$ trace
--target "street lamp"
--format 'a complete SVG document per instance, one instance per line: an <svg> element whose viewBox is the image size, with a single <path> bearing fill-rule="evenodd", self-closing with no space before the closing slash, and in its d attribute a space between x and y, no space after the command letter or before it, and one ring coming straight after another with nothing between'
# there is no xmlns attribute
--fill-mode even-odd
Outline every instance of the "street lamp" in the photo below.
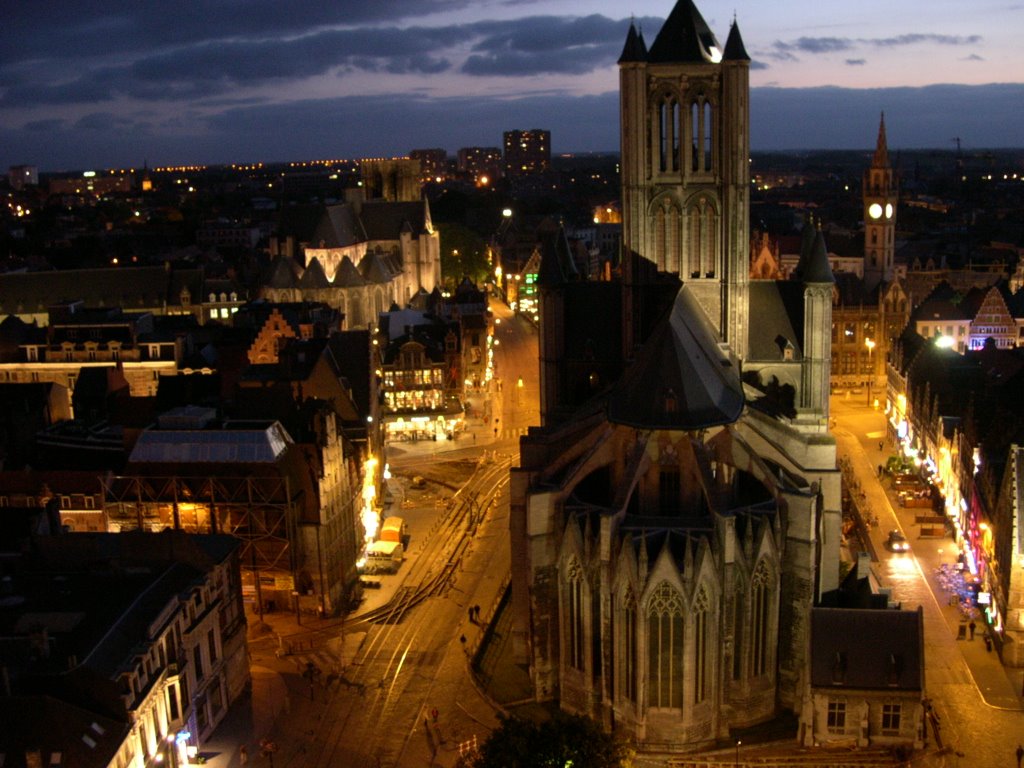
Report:
<svg viewBox="0 0 1024 768"><path fill-rule="evenodd" d="M868 351L868 372L867 395L867 404L871 406L871 387L873 375L873 362L872 353L877 343L871 338L865 338L865 346Z"/></svg>

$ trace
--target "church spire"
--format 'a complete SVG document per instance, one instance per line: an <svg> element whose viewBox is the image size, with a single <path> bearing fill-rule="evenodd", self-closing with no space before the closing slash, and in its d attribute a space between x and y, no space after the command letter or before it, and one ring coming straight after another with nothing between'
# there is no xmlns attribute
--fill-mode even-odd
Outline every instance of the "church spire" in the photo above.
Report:
<svg viewBox="0 0 1024 768"><path fill-rule="evenodd" d="M884 115L884 110L881 114L879 129L872 166L876 168L885 168L889 165L885 124Z"/></svg>
<svg viewBox="0 0 1024 768"><path fill-rule="evenodd" d="M643 36L642 31L638 31L634 23L631 21L626 41L618 62L620 64L634 62L642 62L647 60L648 52Z"/></svg>

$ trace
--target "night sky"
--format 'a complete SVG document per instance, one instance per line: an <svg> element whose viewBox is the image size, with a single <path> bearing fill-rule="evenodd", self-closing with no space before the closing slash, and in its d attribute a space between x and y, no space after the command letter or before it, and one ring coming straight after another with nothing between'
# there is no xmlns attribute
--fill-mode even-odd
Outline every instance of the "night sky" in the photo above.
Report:
<svg viewBox="0 0 1024 768"><path fill-rule="evenodd" d="M43 170L401 155L417 147L499 146L503 129L550 128L554 152L618 150L618 60L631 16L651 44L673 0L589 0L303 0L291 4L277 0L48 0L41 2L8 1L0 25L0 165L35 164ZM723 44L734 11L751 58L753 150L872 147L879 113L885 111L891 147L951 149L957 136L966 148L1021 146L1024 110L1024 3L927 0L837 2L704 0L697 5Z"/></svg>

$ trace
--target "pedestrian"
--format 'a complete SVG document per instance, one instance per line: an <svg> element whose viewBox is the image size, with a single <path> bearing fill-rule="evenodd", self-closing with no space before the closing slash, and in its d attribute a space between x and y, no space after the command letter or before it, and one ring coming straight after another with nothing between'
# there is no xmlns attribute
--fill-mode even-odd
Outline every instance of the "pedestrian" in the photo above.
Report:
<svg viewBox="0 0 1024 768"><path fill-rule="evenodd" d="M969 635L969 639L973 641L976 628L976 624L973 619L968 624Z"/></svg>
<svg viewBox="0 0 1024 768"><path fill-rule="evenodd" d="M1017 762L1017 768L1021 768L1022 764L1022 759L1024 759L1024 745L1018 744L1018 746L1015 753Z"/></svg>
<svg viewBox="0 0 1024 768"><path fill-rule="evenodd" d="M248 752L245 743L239 747L239 762L241 766L246 766L248 761Z"/></svg>
<svg viewBox="0 0 1024 768"><path fill-rule="evenodd" d="M883 440L879 440L878 444L878 448L880 452L884 450L884 442Z"/></svg>

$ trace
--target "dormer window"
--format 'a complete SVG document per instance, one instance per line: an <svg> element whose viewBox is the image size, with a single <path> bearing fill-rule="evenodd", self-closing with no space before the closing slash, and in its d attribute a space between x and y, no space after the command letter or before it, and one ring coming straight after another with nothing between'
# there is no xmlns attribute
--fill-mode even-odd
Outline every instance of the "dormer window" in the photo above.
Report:
<svg viewBox="0 0 1024 768"><path fill-rule="evenodd" d="M845 652L837 651L833 660L832 673L832 683L841 685L845 683L845 679L847 667L847 661Z"/></svg>

